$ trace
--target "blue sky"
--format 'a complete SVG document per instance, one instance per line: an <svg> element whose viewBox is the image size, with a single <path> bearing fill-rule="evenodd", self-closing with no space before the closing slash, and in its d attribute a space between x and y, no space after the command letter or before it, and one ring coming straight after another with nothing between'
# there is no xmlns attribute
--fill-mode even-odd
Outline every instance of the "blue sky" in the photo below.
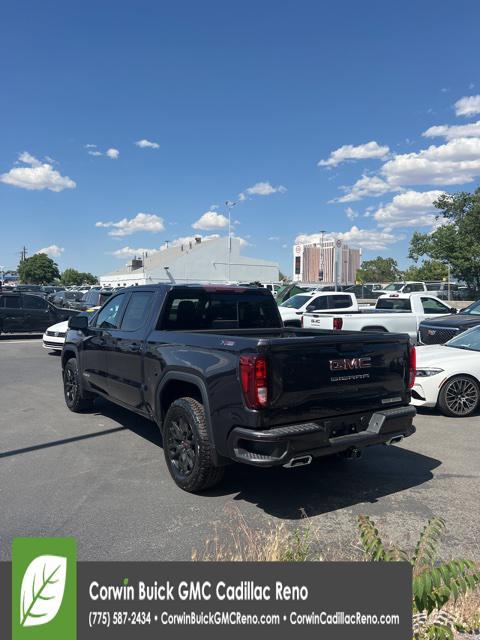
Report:
<svg viewBox="0 0 480 640"><path fill-rule="evenodd" d="M225 234L225 200L241 201L232 211L235 233L251 245L244 252L279 262L283 271L291 273L292 244L299 235L303 240L325 229L364 249L364 257L393 256L404 266L409 237L415 229L430 230L434 221L431 202L440 191L474 190L480 177L480 50L478 32L480 5L472 1L438 2L306 1L178 2L50 2L5 3L0 24L1 95L0 108L0 265L15 267L23 243L30 253L47 247L62 269L70 266L100 274L126 262L133 249L158 249L164 242L195 234Z"/></svg>

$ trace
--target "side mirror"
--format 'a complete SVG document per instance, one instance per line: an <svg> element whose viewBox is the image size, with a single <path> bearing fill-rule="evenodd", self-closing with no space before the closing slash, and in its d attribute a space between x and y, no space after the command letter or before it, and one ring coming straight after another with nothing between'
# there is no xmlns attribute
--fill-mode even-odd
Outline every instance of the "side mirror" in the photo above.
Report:
<svg viewBox="0 0 480 640"><path fill-rule="evenodd" d="M88 330L88 316L75 315L70 317L68 321L68 325L69 329L72 329L84 332Z"/></svg>
<svg viewBox="0 0 480 640"><path fill-rule="evenodd" d="M455 307L451 307L451 312L454 314L456 314L460 311Z"/></svg>

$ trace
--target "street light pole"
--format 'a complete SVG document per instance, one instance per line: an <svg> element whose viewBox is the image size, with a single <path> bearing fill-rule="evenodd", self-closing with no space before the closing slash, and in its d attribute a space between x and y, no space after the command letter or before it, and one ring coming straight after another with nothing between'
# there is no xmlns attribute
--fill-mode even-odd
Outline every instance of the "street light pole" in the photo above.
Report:
<svg viewBox="0 0 480 640"><path fill-rule="evenodd" d="M231 274L231 209L238 203L236 202L226 200L225 204L227 209L228 217L228 232L227 255L227 281L230 282Z"/></svg>

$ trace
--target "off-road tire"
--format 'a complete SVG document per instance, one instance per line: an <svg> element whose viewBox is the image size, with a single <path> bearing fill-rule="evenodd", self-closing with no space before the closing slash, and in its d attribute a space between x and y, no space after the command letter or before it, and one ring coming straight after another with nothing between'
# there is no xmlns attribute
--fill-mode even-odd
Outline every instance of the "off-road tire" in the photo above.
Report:
<svg viewBox="0 0 480 640"><path fill-rule="evenodd" d="M224 468L215 466L213 462L213 446L208 435L205 412L203 405L193 398L186 397L175 400L169 407L163 425L163 445L166 462L170 473L177 486L188 492L200 492L212 487L220 482L224 474Z"/></svg>
<svg viewBox="0 0 480 640"><path fill-rule="evenodd" d="M70 358L67 362L64 368L63 374L64 396L67 407L73 412L82 412L91 409L93 405L94 397L90 394L82 393L79 384L79 376L76 358Z"/></svg>

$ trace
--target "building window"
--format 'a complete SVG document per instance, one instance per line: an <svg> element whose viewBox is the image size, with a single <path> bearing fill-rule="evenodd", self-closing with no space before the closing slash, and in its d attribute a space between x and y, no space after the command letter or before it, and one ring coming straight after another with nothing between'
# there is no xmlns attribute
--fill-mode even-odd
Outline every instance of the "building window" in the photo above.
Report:
<svg viewBox="0 0 480 640"><path fill-rule="evenodd" d="M295 274L298 275L301 273L301 261L300 256L296 256L295 259Z"/></svg>

